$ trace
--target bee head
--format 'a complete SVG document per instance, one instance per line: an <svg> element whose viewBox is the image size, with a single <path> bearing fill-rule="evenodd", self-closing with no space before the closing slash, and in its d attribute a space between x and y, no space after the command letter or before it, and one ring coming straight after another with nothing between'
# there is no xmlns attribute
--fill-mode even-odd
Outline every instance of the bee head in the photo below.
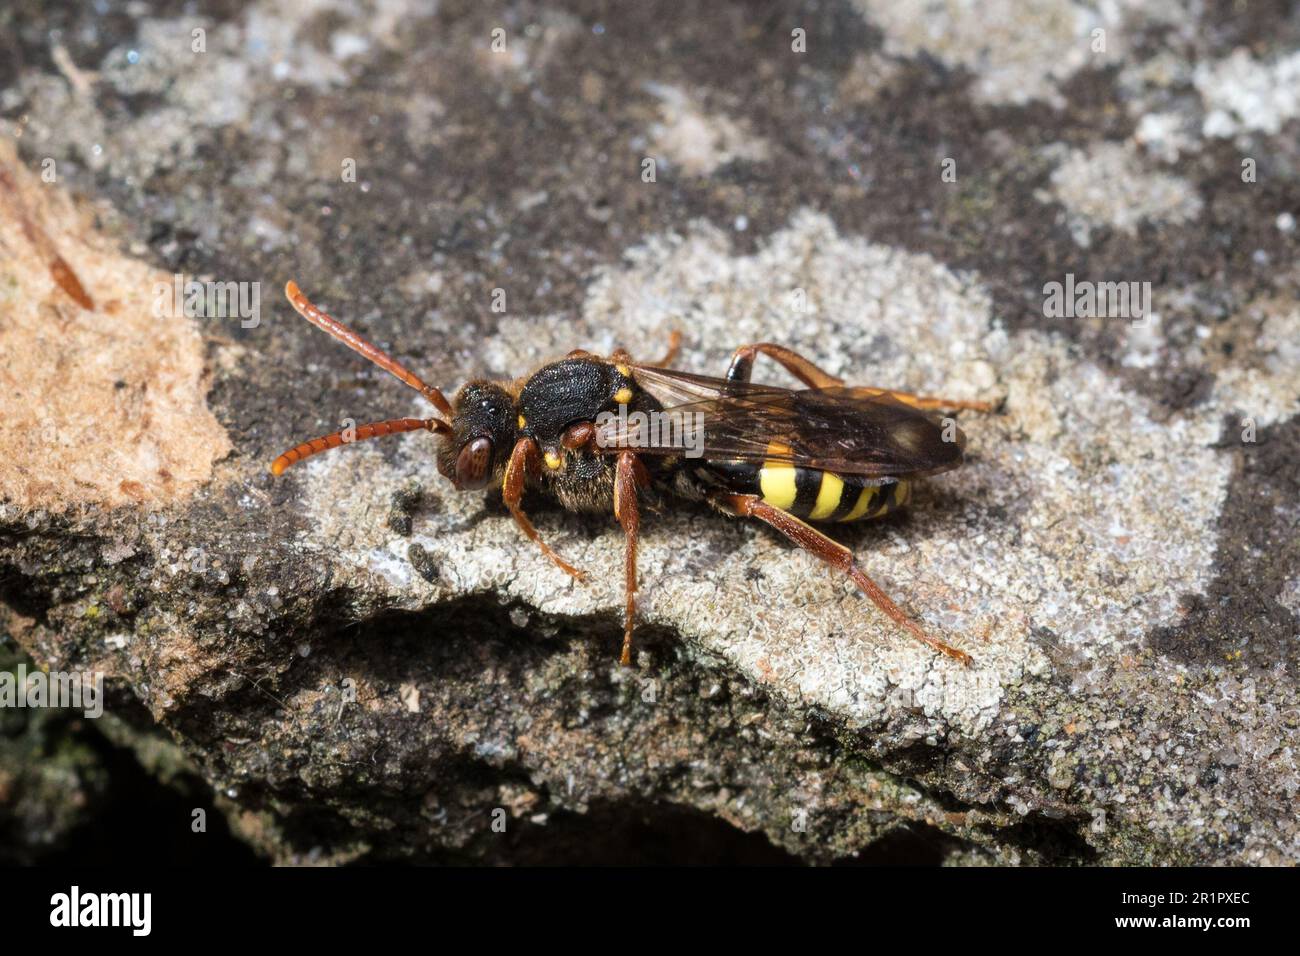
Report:
<svg viewBox="0 0 1300 956"><path fill-rule="evenodd" d="M450 433L441 436L437 460L438 471L459 490L481 489L494 480L499 480L512 450L517 430L515 398L504 388L494 382L474 381L463 386L454 398Z"/></svg>

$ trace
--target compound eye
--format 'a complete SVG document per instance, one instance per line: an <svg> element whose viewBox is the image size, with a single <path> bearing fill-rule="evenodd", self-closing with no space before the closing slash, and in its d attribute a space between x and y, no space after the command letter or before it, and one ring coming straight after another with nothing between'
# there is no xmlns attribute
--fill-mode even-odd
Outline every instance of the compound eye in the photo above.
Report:
<svg viewBox="0 0 1300 956"><path fill-rule="evenodd" d="M486 437L478 437L467 443L458 454L455 471L455 484L458 489L472 490L484 488L489 480L493 447L490 439Z"/></svg>

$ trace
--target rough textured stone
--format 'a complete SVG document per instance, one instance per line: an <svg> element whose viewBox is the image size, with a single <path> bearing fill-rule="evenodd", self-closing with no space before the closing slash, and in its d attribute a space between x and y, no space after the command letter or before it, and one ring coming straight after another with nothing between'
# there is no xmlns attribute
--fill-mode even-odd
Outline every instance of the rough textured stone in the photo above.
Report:
<svg viewBox="0 0 1300 956"><path fill-rule="evenodd" d="M679 858L739 853L711 820L766 838L748 858L1141 863L1294 863L1299 857L1296 685L1300 493L1297 116L1289 87L1300 22L1259 12L1185 14L1172 5L1034 2L1027 22L1001 4L702 5L688 15L642 6L263 0L97 16L80 5L18 4L0 16L10 55L0 72L0 163L16 186L1 197L0 589L11 639L40 666L105 670L114 724L2 725L0 824L65 842L106 785L93 758L32 771L33 734L102 735L161 778L201 776L232 829L265 856L282 861L628 859L660 840ZM718 374L736 344L776 339L854 381L1001 403L996 415L960 417L972 451L965 469L923 483L908 514L836 532L894 599L976 659L965 670L899 633L862 597L774 534L691 506L645 516L638 666L619 669L622 539L613 520L569 515L538 499L527 507L552 544L593 576L577 586L517 534L496 493L456 495L432 468L433 438L422 434L345 448L271 479L266 463L292 442L356 422L423 412L418 397L301 321L276 292L287 279L447 390L473 375L513 376L575 347L657 354L671 328L684 332L683 368ZM156 314L152 286L173 274L261 284L260 322ZM1076 280L1151 282L1151 316L1059 318L1044 310L1044 285ZM47 249L20 228L24 213L37 222L94 299L88 312L52 280ZM59 791L88 809L36 825L31 795Z"/></svg>

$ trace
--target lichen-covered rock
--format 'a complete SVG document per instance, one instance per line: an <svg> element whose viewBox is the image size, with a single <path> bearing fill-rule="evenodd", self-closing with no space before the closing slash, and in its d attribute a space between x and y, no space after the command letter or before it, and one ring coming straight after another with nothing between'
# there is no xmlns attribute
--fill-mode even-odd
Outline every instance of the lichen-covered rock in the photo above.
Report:
<svg viewBox="0 0 1300 956"><path fill-rule="evenodd" d="M30 53L0 71L0 240L0 591L11 636L42 667L103 670L123 706L115 732L175 740L242 838L277 861L622 859L647 853L645 833L708 832L711 819L767 838L759 857L819 861L910 853L951 862L1294 863L1299 859L1296 668L1300 578L1299 136L1290 80L1300 25L1182 13L1171 4L943 4L838 3L812 11L713 3L688 20L644 4L593 11L522 5L261 1L243 9L99 18L71 3L40 26L18 14L13 41ZM420 434L333 451L272 480L266 463L291 443L355 422L423 413L418 397L298 319L277 292L286 279L448 391L473 375L513 376L576 347L658 354L672 329L684 332L683 368L718 375L737 344L774 339L855 382L999 403L997 414L960 416L971 451L964 469L923 482L908 514L836 532L886 592L975 661L966 669L902 635L859 594L772 533L689 505L644 515L637 666L619 668L622 538L615 523L528 500L535 523L592 580L579 586L521 538L495 493L455 494L433 468L433 437ZM251 313L161 308L156 288L176 278L257 285ZM28 812L9 797L23 735L0 747L0 825L20 828ZM1136 282L1121 306L1073 292ZM55 253L80 278L88 305L50 267ZM701 838L677 854L739 853Z"/></svg>

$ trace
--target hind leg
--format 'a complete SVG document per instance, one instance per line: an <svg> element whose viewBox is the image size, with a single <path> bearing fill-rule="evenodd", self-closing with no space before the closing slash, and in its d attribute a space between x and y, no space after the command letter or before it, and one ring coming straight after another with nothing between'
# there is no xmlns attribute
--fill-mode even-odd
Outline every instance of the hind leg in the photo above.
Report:
<svg viewBox="0 0 1300 956"><path fill-rule="evenodd" d="M864 388L860 391L887 395L912 407L922 410L969 410L981 412L991 412L996 407L993 403L971 400L961 400L930 396L922 396L904 392L885 389Z"/></svg>
<svg viewBox="0 0 1300 956"><path fill-rule="evenodd" d="M827 388L844 385L843 380L826 372L804 357L785 347L771 343L757 343L739 347L733 354L726 377L728 381L748 382L751 378L754 360L758 354L764 354L776 361L795 377L810 388Z"/></svg>
<svg viewBox="0 0 1300 956"><path fill-rule="evenodd" d="M755 495L718 495L713 501L737 516L753 517L765 522L783 534L794 543L834 568L844 573L892 620L928 646L966 665L972 661L968 654L928 634L887 596L856 564L851 551L787 512L768 504Z"/></svg>

